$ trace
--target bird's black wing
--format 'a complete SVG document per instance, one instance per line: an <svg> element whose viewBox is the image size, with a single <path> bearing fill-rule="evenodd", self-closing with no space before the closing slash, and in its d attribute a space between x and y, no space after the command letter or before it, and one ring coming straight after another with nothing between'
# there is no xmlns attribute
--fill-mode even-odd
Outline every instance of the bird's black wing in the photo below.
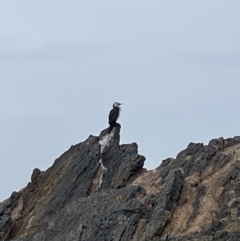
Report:
<svg viewBox="0 0 240 241"><path fill-rule="evenodd" d="M109 124L110 126L114 124L115 124L119 114L119 108L115 107L110 111L109 116Z"/></svg>

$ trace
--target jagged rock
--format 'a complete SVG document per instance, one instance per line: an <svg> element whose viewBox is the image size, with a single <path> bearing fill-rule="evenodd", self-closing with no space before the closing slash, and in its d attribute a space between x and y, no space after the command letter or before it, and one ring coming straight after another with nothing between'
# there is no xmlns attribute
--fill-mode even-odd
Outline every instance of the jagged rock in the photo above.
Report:
<svg viewBox="0 0 240 241"><path fill-rule="evenodd" d="M14 221L12 216L11 215L17 205L19 197L19 195L17 192L13 192L10 197L5 203L0 211L0 240L3 239L7 238L11 229L14 225Z"/></svg>
<svg viewBox="0 0 240 241"><path fill-rule="evenodd" d="M31 181L32 185L37 185L40 180L42 176L41 177L41 173L40 169L36 168L33 170L33 172L31 177Z"/></svg>
<svg viewBox="0 0 240 241"><path fill-rule="evenodd" d="M176 158L167 158L157 169L148 171L142 167L146 158L138 154L138 147L136 143L120 145L120 132L121 126L117 125L108 136L108 129L103 130L99 136L90 136L83 142L71 147L67 152L60 156L48 170L44 171L35 168L31 177L31 181L25 188L18 192L14 192L9 199L0 204L0 241L131 241L165 240L172 241L228 240L235 241L240 240L240 136L226 139L220 138L211 140L206 146L200 143L190 143L187 148L179 153Z"/></svg>
<svg viewBox="0 0 240 241"><path fill-rule="evenodd" d="M147 226L146 227L145 236L140 240L145 241L150 240L156 237L160 237L164 229L168 223L171 219L171 216L175 207L177 202L176 201L179 197L180 192L182 188L182 184L181 173L179 170L175 171L176 170L171 170L167 176L165 180L165 184L163 187L161 192L155 197L155 201L154 205L152 209L151 220Z"/></svg>

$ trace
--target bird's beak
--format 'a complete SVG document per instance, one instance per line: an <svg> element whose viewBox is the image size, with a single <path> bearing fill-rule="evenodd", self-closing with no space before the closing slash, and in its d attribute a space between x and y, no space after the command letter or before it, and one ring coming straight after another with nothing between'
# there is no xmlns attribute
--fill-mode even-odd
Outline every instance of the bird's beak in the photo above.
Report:
<svg viewBox="0 0 240 241"><path fill-rule="evenodd" d="M122 103L117 103L120 105L122 105Z"/></svg>

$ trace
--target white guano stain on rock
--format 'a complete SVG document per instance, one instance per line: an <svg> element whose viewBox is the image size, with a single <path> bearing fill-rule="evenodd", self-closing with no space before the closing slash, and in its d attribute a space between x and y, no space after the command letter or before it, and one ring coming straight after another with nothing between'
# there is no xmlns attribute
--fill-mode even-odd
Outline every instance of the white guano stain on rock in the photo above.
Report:
<svg viewBox="0 0 240 241"><path fill-rule="evenodd" d="M102 137L103 138L99 140L99 144L101 145L100 153L101 152L102 154L106 146L108 146L110 141L112 140L114 134L112 131L110 134L106 134L106 135Z"/></svg>
<svg viewBox="0 0 240 241"><path fill-rule="evenodd" d="M99 181L99 186L98 187L99 189L101 185L103 180L103 175L107 170L106 166L105 168L102 161L102 159L100 159L99 162L101 166L102 171L101 174Z"/></svg>
<svg viewBox="0 0 240 241"><path fill-rule="evenodd" d="M102 137L103 138L99 140L100 147L101 146L100 151L101 155L103 153L106 146L108 146L110 141L112 140L113 136L113 132L111 133L106 135ZM107 168L103 165L103 161L101 157L99 161L102 170L99 181L99 185L98 187L99 189L101 185L103 180L103 175L106 171L107 173Z"/></svg>

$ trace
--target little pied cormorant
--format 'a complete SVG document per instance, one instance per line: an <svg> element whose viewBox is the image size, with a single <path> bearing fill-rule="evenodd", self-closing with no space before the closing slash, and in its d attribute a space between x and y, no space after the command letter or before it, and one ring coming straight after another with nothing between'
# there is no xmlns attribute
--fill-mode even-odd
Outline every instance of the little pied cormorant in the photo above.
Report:
<svg viewBox="0 0 240 241"><path fill-rule="evenodd" d="M113 109L110 111L109 116L109 126L110 124L109 128L108 133L111 133L112 128L116 125L116 121L117 121L120 115L121 110L121 106L119 106L123 104L116 102L113 105Z"/></svg>

